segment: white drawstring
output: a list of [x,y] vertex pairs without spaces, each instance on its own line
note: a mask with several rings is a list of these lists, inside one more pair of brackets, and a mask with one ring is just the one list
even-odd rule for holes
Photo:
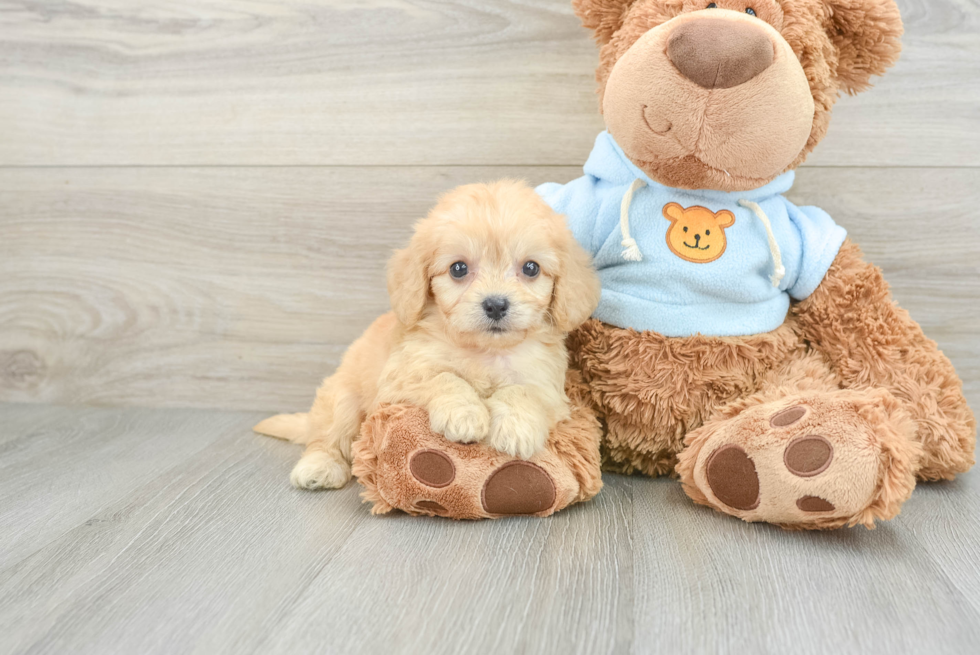
[[636,242],[630,235],[629,220],[629,209],[635,191],[642,187],[646,186],[645,182],[638,177],[630,186],[623,197],[621,205],[620,226],[623,239],[621,245],[626,249],[622,251],[623,260],[637,262],[644,260],[642,254]]
[[765,213],[757,203],[742,199],[738,203],[743,207],[749,209],[754,212],[763,224],[767,234],[769,247],[774,263],[774,270],[773,274],[770,278],[773,287],[778,287],[787,272],[782,263],[780,250],[772,229],[770,221]]

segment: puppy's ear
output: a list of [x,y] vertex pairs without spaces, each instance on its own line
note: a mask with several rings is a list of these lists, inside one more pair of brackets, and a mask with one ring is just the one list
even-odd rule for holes
[[407,247],[396,251],[389,261],[387,268],[387,286],[392,308],[399,321],[406,326],[415,325],[421,318],[428,299],[429,289],[429,278],[428,271],[430,255],[425,249],[417,231]]
[[852,95],[868,88],[872,76],[881,75],[898,60],[901,49],[900,39],[904,31],[901,15],[894,0],[824,0],[827,10],[826,29],[838,53],[838,63],[835,73],[840,89]]
[[562,224],[559,229],[563,230],[562,259],[562,268],[555,281],[551,309],[554,324],[562,332],[570,332],[586,321],[598,305],[600,297],[600,283],[589,255],[577,242],[561,217]]

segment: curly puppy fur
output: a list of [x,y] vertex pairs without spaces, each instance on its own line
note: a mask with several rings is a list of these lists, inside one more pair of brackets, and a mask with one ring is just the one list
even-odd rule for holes
[[587,318],[598,302],[599,284],[587,253],[576,243],[564,220],[523,183],[504,181],[489,185],[466,185],[447,193],[417,227],[408,247],[395,253],[389,264],[389,291],[394,311],[377,319],[346,353],[335,374],[322,383],[309,414],[275,416],[255,426],[255,431],[307,444],[306,450],[290,476],[294,486],[310,489],[342,487],[350,479],[351,446],[365,418],[381,404],[408,403],[426,410],[433,431],[456,443],[484,442],[499,452],[528,459],[545,448],[548,436],[557,423],[569,417],[569,402],[564,389],[567,366],[564,336]]

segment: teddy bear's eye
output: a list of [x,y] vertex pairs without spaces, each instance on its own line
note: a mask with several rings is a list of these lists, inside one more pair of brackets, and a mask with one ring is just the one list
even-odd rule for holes
[[717,4],[713,2],[707,5],[707,8],[717,8]]
[[710,230],[706,230],[705,233],[706,236],[710,236]]
[[748,15],[755,16],[757,15],[755,10],[752,8],[747,8],[745,11]]
[[688,232],[688,228],[689,227],[685,226],[684,225],[683,230],[685,233]]

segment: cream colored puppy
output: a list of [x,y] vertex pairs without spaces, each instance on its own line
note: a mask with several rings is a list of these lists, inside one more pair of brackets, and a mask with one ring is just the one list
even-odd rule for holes
[[562,216],[555,213],[526,185],[511,180],[491,184],[462,186],[444,195],[429,215],[418,223],[408,247],[395,253],[388,265],[388,289],[394,311],[378,318],[348,350],[335,374],[323,381],[309,414],[278,415],[256,425],[256,432],[307,444],[306,450],[290,476],[294,486],[310,489],[343,487],[350,478],[351,446],[366,416],[382,403],[411,403],[427,408],[433,430],[456,442],[482,442],[511,455],[528,458],[545,447],[550,430],[570,413],[564,383],[567,364],[564,336],[587,319],[599,301],[599,284],[588,255],[575,241]]

